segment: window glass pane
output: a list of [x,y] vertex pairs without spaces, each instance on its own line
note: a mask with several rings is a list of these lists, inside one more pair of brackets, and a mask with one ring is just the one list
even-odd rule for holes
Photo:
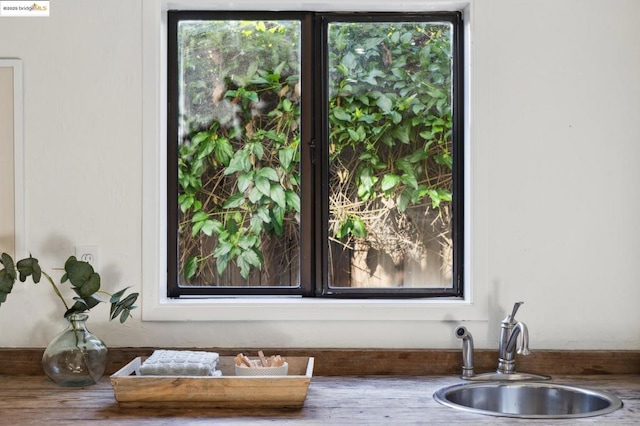
[[452,23],[442,22],[333,22],[328,25],[329,114],[329,283],[330,287],[399,288],[451,288],[453,259],[452,226]]
[[179,94],[178,107],[178,258],[181,285],[244,286],[298,286],[299,250],[300,175],[299,171],[300,115],[300,21],[183,20],[178,23],[177,37]]

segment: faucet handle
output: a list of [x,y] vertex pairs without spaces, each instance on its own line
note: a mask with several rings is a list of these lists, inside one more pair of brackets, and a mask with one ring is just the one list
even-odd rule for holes
[[509,322],[515,321],[515,317],[516,313],[521,305],[525,302],[522,301],[519,301],[514,304],[513,310],[510,316],[506,318],[506,321]]

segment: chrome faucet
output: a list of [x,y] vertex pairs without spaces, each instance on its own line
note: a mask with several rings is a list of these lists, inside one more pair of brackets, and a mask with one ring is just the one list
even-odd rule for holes
[[521,336],[520,345],[517,350],[517,354],[529,355],[529,340],[527,327],[524,323],[515,321],[515,316],[518,309],[525,302],[515,302],[512,313],[501,322],[501,329],[499,347],[499,356],[497,372],[507,374],[515,373],[515,363],[516,345],[518,336]]
[[[517,302],[514,306],[512,313],[501,322],[501,327],[499,347],[498,366],[496,372],[475,375],[474,370],[474,348],[472,336],[465,327],[461,326],[457,327],[455,331],[456,337],[463,339],[462,350],[462,356],[463,362],[461,378],[467,380],[489,381],[504,380],[547,380],[551,377],[526,373],[516,373],[515,364],[515,354],[529,355],[529,339],[527,327],[524,323],[515,321],[516,312],[524,302]],[[518,338],[520,338],[520,345],[518,346]]]

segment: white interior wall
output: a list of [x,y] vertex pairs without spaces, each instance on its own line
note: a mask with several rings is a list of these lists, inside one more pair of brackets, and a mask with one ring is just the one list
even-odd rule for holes
[[[471,92],[471,143],[474,150],[472,201],[481,215],[473,255],[490,290],[488,321],[467,322],[478,347],[497,347],[497,325],[515,300],[526,301],[517,316],[529,326],[532,349],[640,349],[640,279],[635,268],[640,252],[640,198],[637,194],[640,172],[636,164],[640,159],[640,28],[634,20],[640,15],[640,2],[633,0],[472,0]],[[26,247],[48,270],[63,263],[76,244],[100,245],[100,269],[104,288],[113,291],[127,285],[142,289],[143,109],[143,0],[118,0],[106,2],[69,1],[52,3],[49,18],[0,18],[0,58],[22,58],[24,70],[24,106]],[[89,327],[110,346],[225,346],[458,348],[460,343],[451,333],[457,322],[441,321],[259,321],[159,322],[141,321],[139,312],[124,325],[107,323],[107,305],[94,309]],[[19,284],[0,309],[0,319],[4,324],[0,347],[44,347],[62,327],[62,308],[43,282]]]

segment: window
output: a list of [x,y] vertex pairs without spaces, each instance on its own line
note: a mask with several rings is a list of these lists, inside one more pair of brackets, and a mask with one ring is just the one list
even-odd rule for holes
[[323,297],[403,297],[462,296],[462,276],[463,208],[462,25],[460,13],[345,14],[286,12],[237,13],[169,11],[167,187],[168,296],[173,297],[196,295],[291,295]]

